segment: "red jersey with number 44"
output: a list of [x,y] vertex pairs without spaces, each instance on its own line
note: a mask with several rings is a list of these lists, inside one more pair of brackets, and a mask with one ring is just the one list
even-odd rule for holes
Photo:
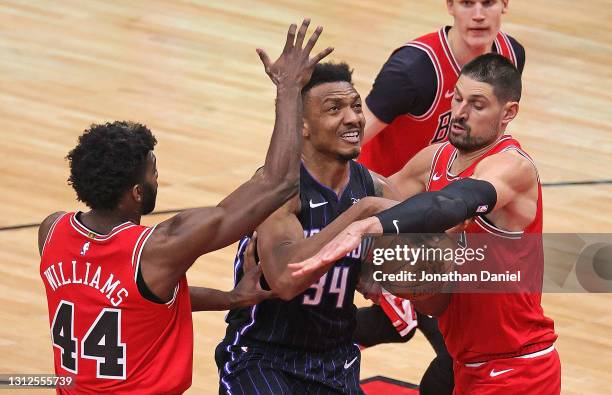
[[[449,306],[439,318],[439,325],[449,351],[454,359],[463,363],[488,361],[493,359],[513,357],[539,351],[549,347],[557,338],[552,320],[544,316],[541,304],[541,288],[536,292],[478,293],[469,293],[457,292],[452,294]],[[532,271],[541,275],[543,268],[543,252],[541,238],[543,217],[541,187],[538,179],[538,197],[536,217],[522,232],[510,232],[498,228],[484,216],[477,216],[465,229],[465,245],[470,247],[470,234],[488,234],[486,255],[491,262],[499,262],[502,268],[511,270],[518,267],[528,267],[532,264],[541,265]],[[532,162],[530,157],[522,150],[519,142],[508,135],[504,135],[496,145],[458,175],[451,174],[450,169],[458,151],[448,142],[441,144],[434,156],[430,173],[427,191],[438,191],[454,181],[472,176],[476,167],[481,160],[491,155],[510,150],[514,150]]]
[[61,216],[51,227],[43,248],[40,271],[46,290],[56,375],[73,376],[76,383],[75,388],[57,389],[61,393],[137,393],[142,394],[181,393],[191,386],[193,338],[190,302],[186,277],[182,278],[175,290],[173,300],[159,305],[140,296],[136,281],[142,248],[154,229],[127,222],[116,227],[107,235],[96,234],[80,223],[76,213],[68,213]]
[[[419,49],[425,52],[430,59],[435,69],[437,80],[437,89],[433,103],[425,113],[417,116],[409,114],[398,116],[369,142],[363,146],[358,160],[368,168],[386,177],[398,172],[417,153],[428,145],[445,141],[448,135],[449,123],[451,116],[451,100],[454,94],[454,88],[460,73],[460,67],[451,51],[445,27],[438,31],[428,34],[405,44]],[[516,67],[517,63],[516,55],[506,33],[498,32],[494,42],[496,52],[510,59]]]

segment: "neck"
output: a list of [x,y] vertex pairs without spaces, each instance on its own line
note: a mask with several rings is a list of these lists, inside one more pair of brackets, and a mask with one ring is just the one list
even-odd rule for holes
[[337,158],[331,158],[326,155],[313,150],[305,149],[302,155],[302,160],[309,173],[320,183],[333,190],[336,194],[340,194],[347,184],[350,176],[350,166],[348,161],[341,160]]
[[460,36],[456,28],[452,27],[448,33],[448,39],[450,48],[461,69],[462,67],[473,59],[479,56],[489,52],[493,44],[492,42],[480,47],[473,47],[468,45]]
[[88,228],[100,234],[109,234],[113,228],[121,224],[129,221],[139,225],[141,216],[138,214],[132,213],[130,214],[116,210],[99,210],[94,209],[82,214],[80,218],[81,222]]

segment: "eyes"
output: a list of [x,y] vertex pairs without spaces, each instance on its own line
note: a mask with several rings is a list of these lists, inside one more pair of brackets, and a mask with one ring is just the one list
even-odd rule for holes
[[[333,104],[329,107],[327,108],[326,112],[332,113],[336,113],[340,111],[341,110],[343,106],[341,106],[338,102],[337,104]],[[351,105],[352,110],[353,109],[357,112],[361,112],[362,110],[362,106],[361,102],[356,102]]]
[[[477,1],[467,0],[463,0],[465,1],[461,1],[460,4],[467,7],[473,6],[476,2]],[[484,7],[488,7],[496,3],[496,0],[486,0],[481,2]]]
[[[485,108],[485,104],[482,100],[476,99],[474,100],[468,100],[468,104],[472,105],[472,107],[476,110],[482,110]],[[463,99],[456,91],[453,97],[453,101],[457,103],[457,104],[462,103]]]

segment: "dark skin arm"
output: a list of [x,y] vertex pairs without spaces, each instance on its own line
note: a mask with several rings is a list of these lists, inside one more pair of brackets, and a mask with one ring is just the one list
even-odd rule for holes
[[[292,271],[287,265],[292,262],[296,262],[306,258],[317,252],[320,248],[330,241],[349,224],[356,219],[365,218],[368,214],[390,206],[396,204],[395,201],[381,198],[367,197],[362,199],[328,225],[318,233],[308,238],[304,237],[303,230],[297,216],[300,210],[298,197],[296,197],[278,210],[258,227],[259,239],[259,252],[265,277],[272,290],[276,292],[282,300],[290,300],[307,289],[330,269],[326,267],[313,272],[306,276],[299,278],[292,277]],[[377,194],[394,196],[394,189],[383,177],[373,174]]]
[[143,250],[141,265],[143,278],[153,293],[163,299],[169,299],[174,288],[180,279],[199,256],[224,247],[238,240],[242,235],[252,233],[256,226],[296,193],[299,183],[299,171],[301,144],[302,114],[301,89],[309,80],[315,65],[330,52],[331,47],[310,58],[310,51],[314,46],[322,29],[318,28],[303,48],[303,43],[309,21],[305,20],[296,36],[296,26],[291,24],[283,52],[275,62],[271,63],[266,53],[259,48],[258,52],[266,72],[277,87],[276,114],[275,124],[263,171],[239,187],[215,207],[206,207],[187,210],[159,224],[153,232]]
[[257,237],[255,232],[248,245],[244,255],[243,276],[234,289],[228,292],[208,288],[191,286],[189,287],[192,311],[219,311],[247,307],[257,304],[266,299],[274,297],[274,293],[262,289],[259,282],[261,277],[262,272],[261,267],[257,265],[254,255],[254,249]]

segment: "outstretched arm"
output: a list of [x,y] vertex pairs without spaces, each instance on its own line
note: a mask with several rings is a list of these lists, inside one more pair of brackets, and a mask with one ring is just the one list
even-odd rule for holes
[[274,297],[274,293],[262,289],[259,282],[261,277],[262,272],[261,267],[257,265],[254,255],[254,247],[256,244],[257,236],[255,232],[248,245],[244,255],[243,276],[239,283],[229,292],[209,288],[189,286],[192,311],[211,311],[228,310],[255,305],[264,300],[269,298]]
[[313,284],[325,273],[327,269],[316,270],[301,278],[297,279],[292,277],[292,271],[288,267],[288,263],[304,259],[314,254],[353,221],[366,217],[396,202],[391,200],[367,197],[358,202],[315,235],[305,239],[302,227],[296,215],[299,210],[297,198],[293,200],[273,214],[258,227],[259,240],[258,251],[266,280],[272,289],[282,300],[289,300],[301,293]]
[[303,48],[303,42],[310,20],[305,20],[296,36],[296,25],[291,25],[282,55],[272,64],[266,54],[261,48],[257,51],[264,65],[265,70],[277,87],[276,116],[275,124],[263,171],[254,176],[214,207],[199,208],[187,210],[158,225],[144,247],[142,258],[142,273],[145,281],[153,293],[163,299],[168,298],[179,279],[200,255],[229,245],[245,234],[251,233],[256,226],[298,191],[302,119],[301,89],[309,80],[315,65],[330,52],[331,47],[310,58],[310,52],[323,28],[318,28]]

